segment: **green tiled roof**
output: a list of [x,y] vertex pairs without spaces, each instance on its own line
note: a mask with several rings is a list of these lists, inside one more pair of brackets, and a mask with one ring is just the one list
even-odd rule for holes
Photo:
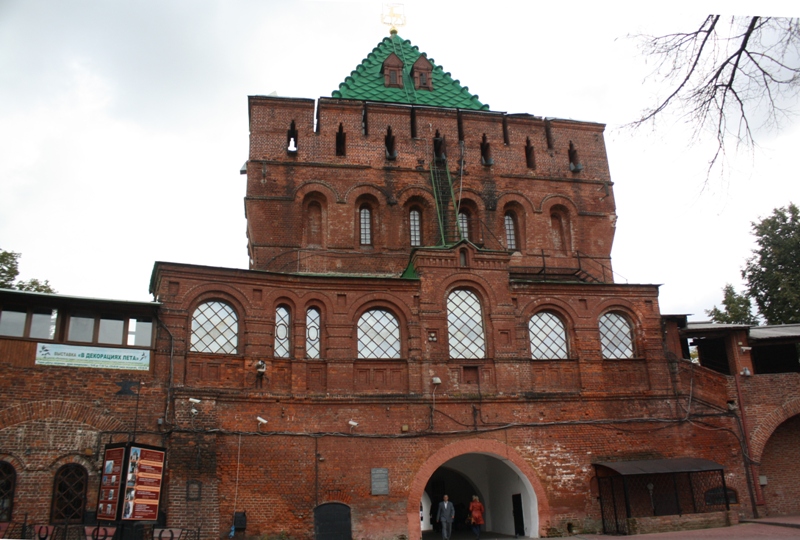
[[[337,98],[400,103],[479,110],[488,110],[489,106],[481,103],[476,95],[471,94],[467,87],[463,87],[458,80],[454,79],[430,58],[427,60],[433,65],[432,78],[433,90],[415,89],[413,79],[410,74],[411,68],[421,54],[418,47],[394,34],[384,38],[332,94],[332,97]],[[382,64],[393,51],[403,62],[403,88],[387,88],[384,83],[384,76],[381,72]]]

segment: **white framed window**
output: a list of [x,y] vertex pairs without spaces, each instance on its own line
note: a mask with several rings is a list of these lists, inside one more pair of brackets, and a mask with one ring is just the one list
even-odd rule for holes
[[392,313],[381,309],[376,309],[365,312],[360,318],[358,324],[358,358],[383,359],[393,359],[400,358],[401,352],[400,331],[397,319]]
[[599,327],[603,359],[626,359],[634,357],[633,335],[631,326],[626,317],[619,313],[613,312],[602,315],[599,322]]
[[359,211],[360,231],[360,245],[372,245],[372,219],[370,207],[363,206]]
[[276,310],[274,350],[274,356],[277,358],[289,358],[291,350],[290,341],[290,313],[287,307],[283,306],[279,306]]
[[460,235],[462,239],[469,239],[469,215],[465,212],[462,211],[458,213],[458,226]]
[[319,359],[321,356],[320,342],[321,328],[321,312],[316,308],[310,308],[307,310],[306,323],[306,357],[312,359]]
[[451,292],[447,299],[450,358],[485,358],[485,338],[481,305],[477,296],[471,291],[461,289]]
[[416,209],[412,209],[409,214],[410,236],[410,245],[413,247],[417,247],[421,245],[421,228],[420,211]]
[[192,316],[192,329],[190,351],[195,352],[218,354],[236,354],[238,345],[238,317],[233,308],[224,302],[216,301],[211,301],[204,303],[197,307]]
[[516,222],[514,216],[510,213],[506,213],[504,217],[504,222],[506,237],[506,243],[507,249],[512,250],[517,250],[517,245]]
[[529,329],[531,353],[533,359],[568,359],[567,335],[565,327],[561,319],[555,313],[545,311],[534,314],[529,321]]

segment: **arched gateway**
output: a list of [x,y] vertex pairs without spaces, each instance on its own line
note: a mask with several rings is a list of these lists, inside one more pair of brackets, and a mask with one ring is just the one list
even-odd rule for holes
[[[487,507],[486,524],[492,532],[515,535],[514,526],[519,527],[520,521],[524,523],[524,533],[519,536],[537,538],[546,529],[550,520],[550,510],[545,491],[533,469],[515,450],[500,442],[489,440],[466,440],[453,443],[439,450],[429,457],[417,472],[410,487],[407,510],[409,540],[421,540],[420,505],[425,496],[425,491],[429,481],[441,468],[464,478],[482,497]],[[433,500],[434,511],[438,500]]]

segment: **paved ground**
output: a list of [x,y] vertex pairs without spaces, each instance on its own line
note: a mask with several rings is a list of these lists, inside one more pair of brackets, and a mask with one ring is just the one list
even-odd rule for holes
[[[800,516],[790,516],[786,517],[772,517],[753,520],[743,520],[736,526],[696,530],[636,535],[632,535],[618,538],[639,538],[644,540],[681,539],[687,540],[694,539],[727,539],[790,538],[800,539]],[[571,538],[586,539],[611,539],[609,535],[598,535],[587,534],[574,536]]]
[[[739,539],[800,538],[800,516],[790,516],[786,517],[771,517],[752,520],[744,520],[736,526],[696,530],[624,536],[617,536],[589,534],[580,534],[574,535],[569,538],[585,540],[603,540],[637,538],[645,540],[678,539],[688,540],[695,539],[701,540],[710,539],[730,540]],[[479,540],[498,540],[515,538],[512,536],[489,532],[482,532]],[[474,540],[474,536],[468,531],[457,531],[451,536],[451,540]],[[423,540],[441,540],[439,533],[433,531],[423,532]]]

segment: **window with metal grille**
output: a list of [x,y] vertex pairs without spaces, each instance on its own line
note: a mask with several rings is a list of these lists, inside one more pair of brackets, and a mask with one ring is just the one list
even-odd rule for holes
[[236,312],[228,304],[217,301],[202,303],[195,311],[192,318],[191,351],[196,352],[219,354],[236,354],[238,343],[238,320]]
[[517,250],[516,231],[516,225],[515,220],[513,215],[509,213],[506,213],[504,219],[506,238],[507,249],[512,250]]
[[306,357],[312,359],[320,359],[320,344],[321,316],[320,311],[316,308],[311,308],[307,310],[306,327]]
[[553,313],[545,311],[534,314],[529,321],[529,327],[531,354],[533,359],[568,359],[567,337],[565,326],[559,317]]
[[465,212],[459,212],[458,217],[458,226],[460,235],[462,239],[469,239],[469,215]]
[[453,358],[485,358],[485,342],[481,304],[478,298],[473,292],[466,290],[454,290],[448,297],[447,303],[448,315],[448,324],[450,355]]
[[371,210],[367,207],[361,207],[359,212],[360,216],[360,245],[372,245],[371,217]]
[[290,358],[290,314],[288,309],[284,306],[279,306],[276,310],[275,322],[274,347],[274,356],[278,358]]
[[607,313],[601,317],[599,323],[601,343],[603,358],[610,359],[634,358],[634,352],[632,330],[630,324],[626,318],[621,314],[612,312],[613,313]]
[[0,522],[10,522],[12,519],[13,505],[15,490],[16,473],[14,467],[9,463],[4,461],[0,463]]
[[365,312],[360,318],[358,324],[358,358],[385,359],[401,358],[400,331],[398,321],[392,313],[378,309]]
[[417,209],[412,209],[409,214],[410,232],[410,244],[413,248],[421,245],[421,236],[420,217],[420,213]]
[[84,515],[88,477],[86,469],[79,464],[69,464],[63,466],[56,472],[52,497],[51,518],[51,523],[82,523]]

